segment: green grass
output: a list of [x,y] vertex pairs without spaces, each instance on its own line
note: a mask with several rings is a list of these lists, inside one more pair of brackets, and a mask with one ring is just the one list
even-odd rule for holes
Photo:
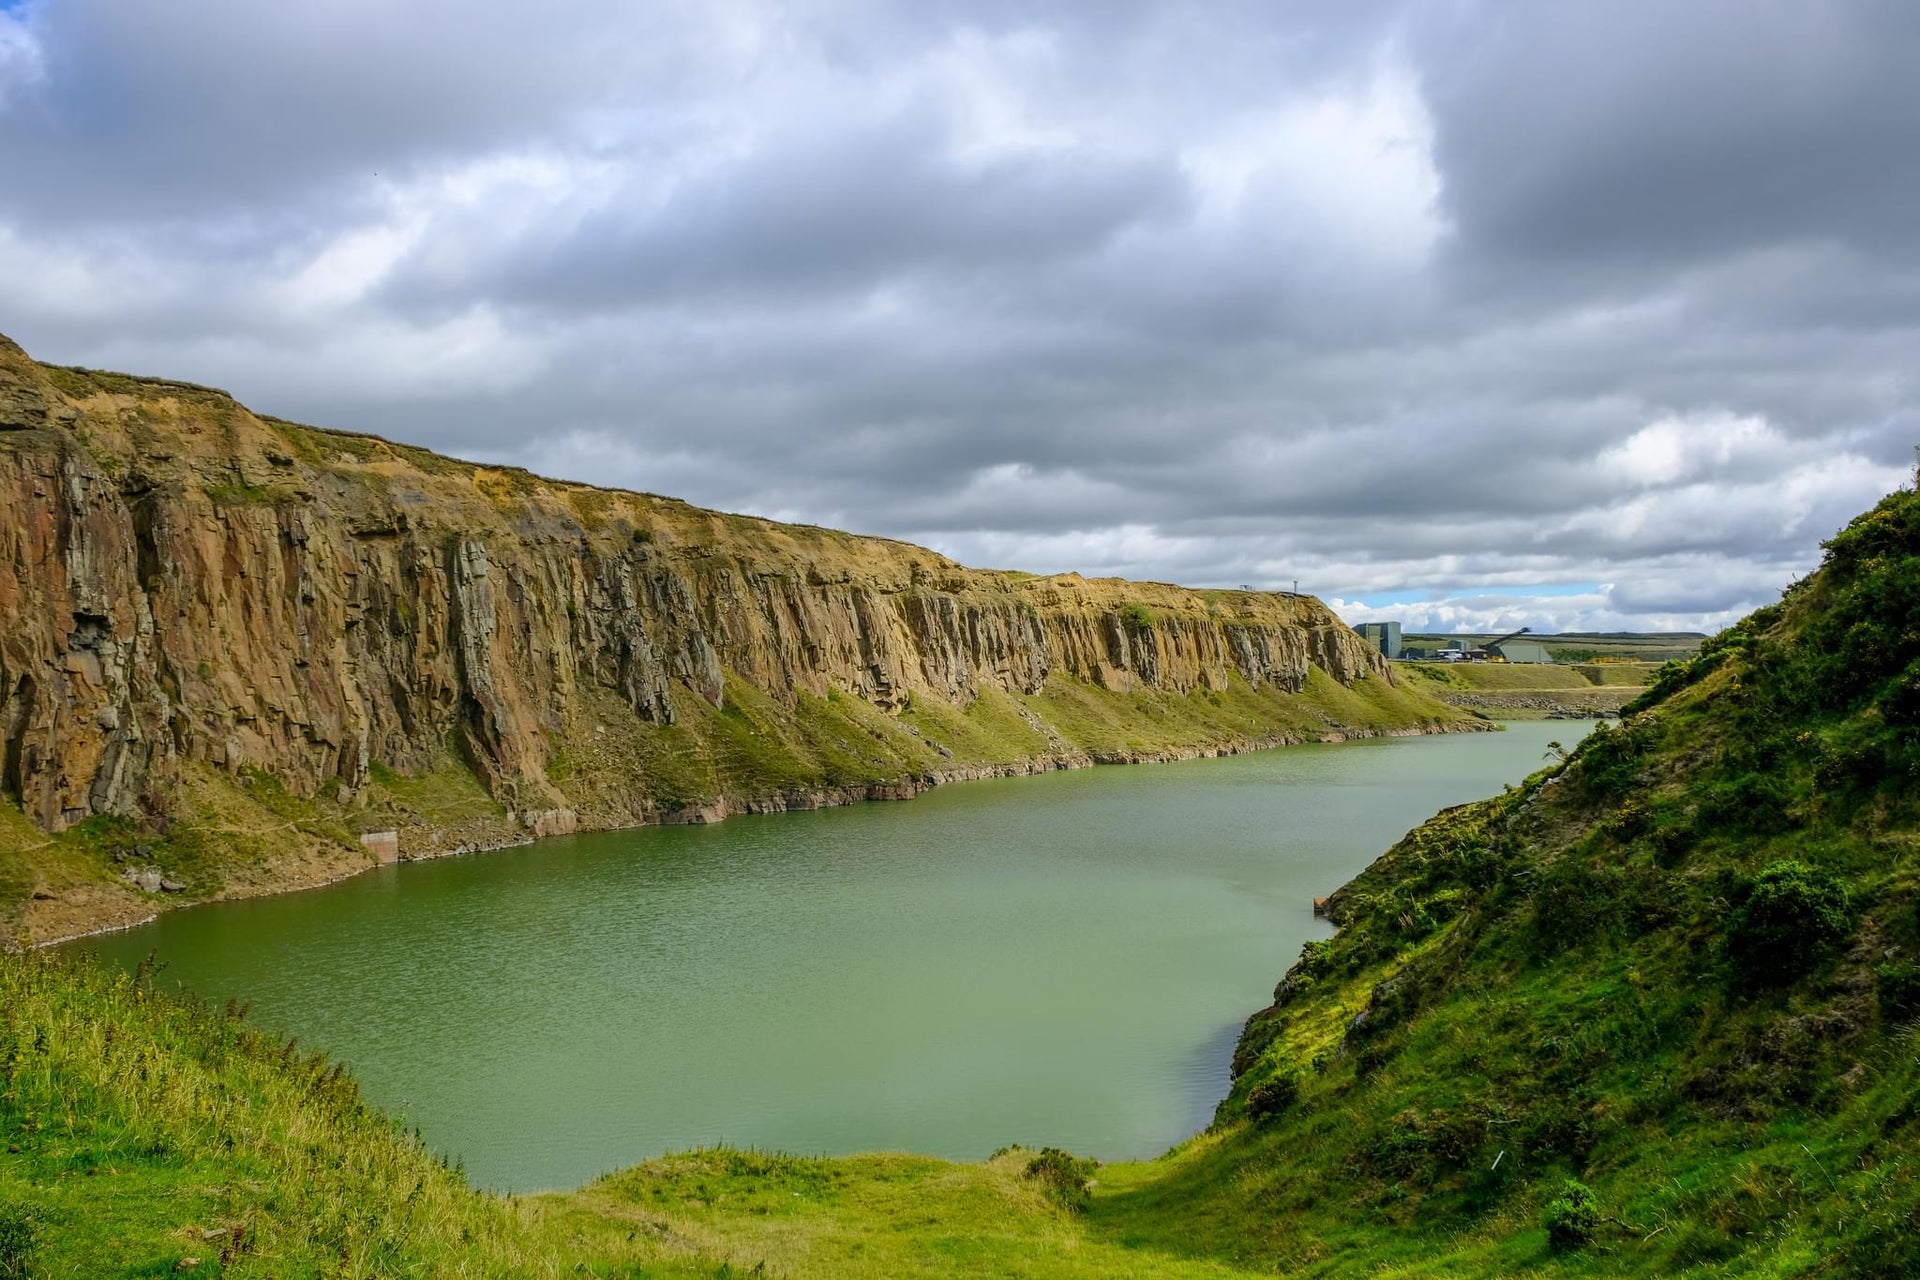
[[679,1264],[696,1273],[883,1280],[964,1276],[1092,1278],[1129,1276],[1228,1277],[1248,1274],[1228,1264],[1108,1238],[1094,1221],[1061,1208],[1026,1171],[1035,1153],[1014,1149],[985,1162],[968,1165],[894,1153],[819,1160],[722,1149],[668,1157],[598,1181],[577,1193],[542,1198],[535,1203],[541,1222],[564,1227],[589,1247],[625,1228],[647,1243],[648,1269]]
[[1542,718],[1554,713],[1584,716],[1614,714],[1651,680],[1655,667],[1644,663],[1613,663],[1584,665],[1420,662],[1395,662],[1395,670],[1407,686],[1430,694],[1452,705],[1503,718]]
[[1573,668],[1594,685],[1608,687],[1617,686],[1641,688],[1650,683],[1660,664],[1648,662],[1610,662],[1581,664]]
[[208,485],[205,492],[216,506],[275,506],[295,502],[299,497],[293,490],[284,486],[232,483]]
[[[171,1274],[283,1276],[429,1274],[444,1259],[447,1274],[506,1274],[535,1259],[529,1235],[506,1206],[472,1193],[429,1152],[362,1104],[353,1081],[319,1058],[255,1033],[236,1017],[153,993],[145,979],[38,957],[15,957],[0,962],[0,1123],[8,1142],[0,1161],[0,1201],[36,1224],[36,1274],[49,1277]],[[243,1231],[238,1257],[232,1254],[232,1226]]]
[[1553,664],[1438,662],[1407,662],[1396,664],[1396,670],[1405,673],[1410,680],[1452,688],[1487,691],[1587,689],[1598,683],[1585,676],[1583,668]]
[[[919,730],[925,742],[941,744],[951,752],[953,761],[968,763],[1003,764],[1054,753],[1061,744],[1070,748],[1074,745],[1039,728],[1017,699],[991,686],[964,709],[931,697],[914,699],[900,716],[900,724]],[[948,763],[944,755],[938,763]]]
[[1406,683],[1391,685],[1379,676],[1367,675],[1349,689],[1318,668],[1312,668],[1303,691],[1294,695],[1270,684],[1256,689],[1234,674],[1220,691],[1199,689],[1183,694],[1148,687],[1117,694],[1087,683],[1056,677],[1038,694],[1023,699],[1028,707],[1052,726],[1067,743],[1098,758],[1222,747],[1238,743],[1313,740],[1328,734],[1440,726],[1460,723],[1457,716]]
[[355,825],[364,830],[378,829],[401,819],[427,825],[453,826],[504,821],[505,810],[490,794],[450,744],[425,768],[405,776],[376,761],[370,765],[371,801],[367,809],[355,817]]

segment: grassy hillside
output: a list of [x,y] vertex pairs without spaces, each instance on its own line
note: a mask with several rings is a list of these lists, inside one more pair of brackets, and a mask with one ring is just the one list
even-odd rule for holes
[[1309,947],[1241,1038],[1234,1087],[1211,1129],[1156,1162],[1089,1168],[1063,1153],[1008,1152],[971,1166],[892,1155],[816,1161],[719,1150],[654,1161],[567,1194],[504,1200],[471,1193],[416,1142],[360,1106],[349,1080],[223,1015],[148,994],[140,983],[33,957],[0,958],[0,1276],[32,1259],[45,1275],[226,1275],[1342,1276],[1894,1276],[1920,1273],[1920,546],[1920,496],[1899,492],[1834,538],[1823,570],[1686,661],[1670,664],[1620,721],[1500,797],[1442,812],[1333,896],[1338,935]]
[[[1334,898],[1340,934],[1307,952],[1245,1034],[1218,1148],[1154,1189],[1188,1221],[1198,1249],[1232,1258],[1260,1253],[1248,1219],[1256,1209],[1276,1260],[1391,1258],[1398,1239],[1424,1274],[1476,1274],[1533,1267],[1625,1273],[1910,1274],[1920,1265],[1920,1068],[1915,785],[1920,763],[1920,498],[1902,491],[1834,538],[1824,570],[1660,676],[1621,723],[1503,797],[1446,813],[1419,829]],[[1546,1224],[1572,1178],[1590,1186],[1595,1211],[1555,1249]],[[1298,1093],[1264,1122],[1250,1113]]]

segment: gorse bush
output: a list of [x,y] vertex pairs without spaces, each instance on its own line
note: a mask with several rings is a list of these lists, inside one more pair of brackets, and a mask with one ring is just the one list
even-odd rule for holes
[[1076,1213],[1085,1211],[1091,1200],[1089,1183],[1097,1166],[1094,1161],[1080,1158],[1058,1148],[1046,1147],[1028,1162],[1023,1176],[1040,1184],[1046,1194],[1065,1209]]
[[1592,1190],[1579,1181],[1570,1179],[1564,1183],[1560,1194],[1547,1205],[1543,1213],[1542,1224],[1547,1229],[1550,1246],[1558,1252],[1580,1248],[1592,1240],[1602,1221],[1596,1196]]
[[1270,1119],[1283,1113],[1299,1101],[1300,1085],[1298,1078],[1290,1073],[1284,1073],[1252,1087],[1247,1097],[1247,1114],[1256,1121]]
[[1852,932],[1852,908],[1846,889],[1829,873],[1794,859],[1770,864],[1744,885],[1744,897],[1730,918],[1727,942],[1729,955],[1741,980],[1758,985],[1778,985],[1803,976]]

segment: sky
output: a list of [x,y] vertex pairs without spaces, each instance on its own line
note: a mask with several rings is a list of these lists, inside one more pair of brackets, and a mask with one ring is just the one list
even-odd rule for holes
[[1920,422],[1920,10],[1906,0],[1636,0],[1259,2],[734,0],[656,5],[625,0],[344,0],[290,6],[245,0],[0,0],[0,329],[41,359],[208,382],[278,416],[381,433],[457,455],[741,511],[911,539],[975,565],[1316,592],[1352,621],[1395,617],[1412,629],[1716,629],[1816,565],[1820,540],[1912,475]]

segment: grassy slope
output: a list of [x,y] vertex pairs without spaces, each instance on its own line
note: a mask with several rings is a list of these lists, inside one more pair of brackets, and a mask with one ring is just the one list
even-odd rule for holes
[[[199,1230],[239,1222],[258,1245],[225,1268],[232,1275],[411,1274],[773,1275],[1901,1275],[1920,1271],[1920,1031],[1920,870],[1914,785],[1920,762],[1920,497],[1901,492],[1837,537],[1824,572],[1661,677],[1624,722],[1499,798],[1448,811],[1416,830],[1334,898],[1340,934],[1310,949],[1242,1039],[1239,1078],[1213,1129],[1156,1162],[1103,1168],[1088,1211],[1070,1214],[1024,1176],[1024,1152],[974,1166],[884,1155],[822,1162],[717,1151],[653,1162],[568,1194],[507,1201],[471,1194],[412,1140],[361,1109],[347,1082],[223,1018],[34,957],[0,960],[0,1235],[24,1213],[40,1222],[47,1275],[159,1274],[191,1252],[212,1275],[219,1250]],[[1760,869],[1791,858],[1846,895],[1827,938],[1801,910],[1774,936],[1755,932]],[[1556,1251],[1540,1221],[1568,1176],[1591,1185],[1600,1211],[1589,1243]],[[1298,1082],[1299,1099],[1264,1121],[1245,1113],[1253,1088],[1283,1076]]]
[[[1907,1274],[1920,1267],[1920,1052],[1910,1025],[1916,932],[1916,772],[1920,770],[1920,665],[1908,669],[1920,631],[1920,497],[1896,494],[1835,539],[1824,572],[1660,678],[1618,729],[1595,734],[1565,767],[1547,769],[1504,797],[1446,813],[1416,831],[1335,898],[1341,933],[1303,958],[1276,1005],[1249,1024],[1238,1083],[1213,1148],[1151,1183],[1133,1220],[1179,1225],[1198,1253],[1292,1261],[1312,1272],[1391,1262],[1413,1275],[1547,1271],[1660,1274]],[[1743,949],[1740,921],[1760,868],[1791,858],[1846,888],[1845,935],[1792,965],[1789,936]],[[1590,1182],[1608,1220],[1587,1250],[1554,1255],[1539,1224],[1542,1205],[1569,1175]],[[1273,1122],[1239,1123],[1250,1088],[1282,1073],[1301,1080],[1302,1102]]]

